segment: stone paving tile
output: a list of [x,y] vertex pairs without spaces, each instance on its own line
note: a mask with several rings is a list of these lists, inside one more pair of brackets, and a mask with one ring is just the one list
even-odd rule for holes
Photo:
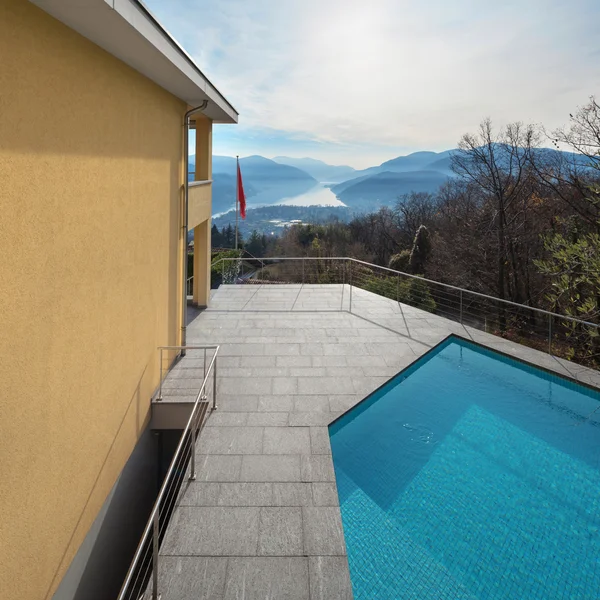
[[335,483],[321,482],[312,483],[313,503],[316,506],[339,506],[339,499]]
[[[353,366],[341,367],[330,367],[325,367],[325,376],[338,378],[341,377],[348,378],[355,377],[357,373],[357,367]],[[376,367],[366,367],[369,368],[378,368]]]
[[217,383],[217,394],[242,395],[256,395],[271,394],[273,383],[273,379],[268,377],[260,378],[232,378],[220,379]]
[[352,600],[353,596],[347,560],[345,557],[331,556],[310,556],[309,561],[310,600]]
[[312,484],[308,483],[273,483],[273,504],[277,506],[309,506],[314,504]]
[[314,556],[327,556],[332,555],[343,556],[346,552],[341,517],[339,507],[302,507],[302,511],[304,528],[304,551],[307,555]]
[[248,454],[257,454],[261,453],[263,438],[263,428],[257,427],[208,427],[202,431],[198,443],[198,445],[202,452],[209,455],[216,455],[229,454],[233,455]]
[[220,506],[269,506],[273,504],[273,484],[261,482],[241,482],[237,483],[223,483],[219,484],[219,490],[216,503]]
[[182,485],[179,498],[179,504],[183,506],[187,505],[192,506],[216,506],[219,494],[219,483],[213,482],[202,482],[187,480]]
[[206,427],[231,426],[243,426],[248,424],[249,415],[255,413],[241,412],[225,412],[221,410],[212,411],[205,425]]
[[[279,357],[273,356],[242,356],[237,358],[241,367],[255,367],[259,368],[264,367],[276,367],[276,359]],[[221,357],[219,356],[218,360],[221,361]]]
[[301,481],[300,470],[300,456],[296,455],[247,455],[242,457],[240,481],[257,482],[284,482]]
[[252,558],[230,558],[228,564],[224,600],[308,600],[310,596],[308,568],[308,559],[304,557],[254,557]]
[[[349,357],[341,355],[330,355],[326,356],[319,356],[305,357],[312,359],[312,367],[343,367],[349,365]],[[357,359],[360,357],[352,357]]]
[[217,482],[226,481],[224,482],[239,481],[242,463],[242,455],[205,455],[199,454],[196,461],[197,481]]
[[286,355],[299,355],[300,351],[301,345],[297,343],[295,344],[286,344],[273,343],[264,345],[264,355],[271,355],[276,357]]
[[[330,439],[327,427],[310,427],[310,448],[312,454],[331,454],[331,450]],[[296,428],[293,430],[301,430],[301,428]]]
[[300,456],[301,462],[301,480],[305,482],[331,482],[335,481],[335,477],[331,455],[316,455],[304,455]]
[[298,390],[300,394],[345,394],[354,393],[355,389],[351,380],[339,377],[317,377],[313,378],[302,378],[298,380]]
[[259,529],[259,517],[260,509],[253,507],[210,507],[180,506],[174,513],[161,546],[161,554],[183,556],[236,556],[255,555],[258,543]]
[[295,377],[277,377],[272,380],[272,395],[292,395],[298,393],[298,379]]
[[267,427],[283,427],[288,425],[288,412],[260,412],[248,413],[248,416],[246,425],[250,427],[264,426]]
[[169,379],[164,382],[165,385],[173,380],[178,379],[198,379],[202,381],[204,377],[204,372],[203,368],[192,368],[174,367],[169,373]]
[[[181,600],[185,599],[202,600],[221,600],[224,596],[228,561],[227,557],[167,556],[161,556],[159,563],[159,589],[161,600]],[[151,581],[148,590],[144,598],[151,598],[152,586]]]
[[309,428],[295,427],[268,427],[264,429],[262,450],[263,454],[311,454],[311,437]]
[[332,395],[328,397],[329,403],[330,411],[338,413],[347,411],[354,406],[361,400],[363,399],[362,395],[357,394],[353,395],[349,395],[345,396],[339,395]]
[[365,377],[361,378],[354,378],[351,380],[356,394],[363,398],[369,395],[389,380],[389,377]]
[[303,552],[302,508],[298,507],[263,507],[260,511],[258,555],[283,556],[301,556]]
[[302,344],[301,351],[301,355],[312,357],[318,356],[320,355],[324,355],[323,347],[323,343],[313,342]]
[[218,369],[218,379],[233,377],[233,378],[252,377],[253,373],[252,368],[248,367],[226,367]]
[[311,356],[298,356],[276,356],[276,362],[277,366],[288,367],[298,367],[298,368],[311,366]]
[[219,411],[232,412],[254,412],[258,410],[259,402],[258,396],[235,396],[220,394],[218,394],[217,401]]
[[330,410],[329,401],[329,396],[323,395],[299,395],[293,397],[293,412],[309,412],[313,413],[318,412],[327,412]]
[[261,412],[283,412],[287,413],[293,410],[293,401],[292,397],[286,396],[263,396],[257,403],[257,410]]
[[265,355],[265,344],[227,344],[222,346],[219,352],[219,356],[256,356]]
[[322,377],[327,375],[327,370],[323,367],[289,367],[289,377]]
[[341,413],[333,412],[318,412],[314,413],[310,412],[290,412],[288,416],[288,425],[291,427],[324,426],[328,425],[338,417]]

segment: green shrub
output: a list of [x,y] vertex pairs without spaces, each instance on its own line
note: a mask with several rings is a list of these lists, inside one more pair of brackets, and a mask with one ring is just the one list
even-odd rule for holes
[[215,253],[212,255],[211,268],[211,287],[215,287],[222,283],[234,283],[241,271],[241,261],[237,260],[229,260],[223,261],[220,259],[226,259],[239,258],[243,251],[234,249]]
[[410,250],[404,250],[399,253],[393,255],[390,259],[389,264],[389,268],[399,271],[406,272],[408,269],[410,260],[411,252]]

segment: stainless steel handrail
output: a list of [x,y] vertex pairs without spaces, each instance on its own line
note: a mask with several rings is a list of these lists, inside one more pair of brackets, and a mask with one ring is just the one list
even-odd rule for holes
[[[207,406],[206,386],[212,371],[213,377],[213,410],[216,410],[217,367],[218,345],[211,346],[163,346],[159,348],[161,352],[165,350],[205,350],[205,358],[207,350],[215,350],[207,369],[205,361],[204,379],[195,401],[190,415],[172,459],[138,546],[118,596],[117,600],[125,600],[135,572],[141,566],[140,562],[144,548],[152,534],[152,600],[158,600],[158,560],[160,525],[160,505],[166,497],[177,462],[181,457],[187,436],[191,437],[190,468],[190,479],[194,480],[196,476],[195,463],[195,448],[198,431],[203,427],[201,410]],[[162,386],[162,367],[161,369],[161,388]]]
[[[318,261],[348,261],[385,271],[394,274],[436,285],[463,293],[494,301],[507,305],[537,312],[549,316],[567,320],[583,325],[590,326],[598,328],[600,325],[569,316],[522,304],[488,295],[478,292],[433,280],[420,276],[399,271],[350,257],[264,257],[261,261],[309,261],[313,260]],[[240,258],[230,258],[222,257],[217,260],[216,265],[220,261],[247,261],[250,259]]]
[[[158,395],[156,399],[158,401],[162,401],[162,385],[164,380],[163,373],[164,375],[163,362],[163,352],[171,350],[204,350],[204,378],[206,378],[207,372],[207,350],[215,350],[215,356],[219,349],[219,345],[188,345],[186,346],[162,346],[158,347],[159,353],[160,370],[159,389]],[[216,410],[216,405],[213,401],[213,410]],[[216,395],[216,385],[214,391]],[[216,371],[216,364],[215,369]]]

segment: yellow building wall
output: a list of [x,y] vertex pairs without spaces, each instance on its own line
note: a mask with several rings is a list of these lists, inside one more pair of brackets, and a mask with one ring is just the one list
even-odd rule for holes
[[159,380],[157,345],[179,343],[181,320],[181,200],[184,103],[26,1],[0,1],[0,308],[0,596],[23,600],[51,597],[148,421],[150,398]]

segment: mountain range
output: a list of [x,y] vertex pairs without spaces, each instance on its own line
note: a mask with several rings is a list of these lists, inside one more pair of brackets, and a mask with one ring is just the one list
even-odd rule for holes
[[[293,205],[296,199],[298,204],[311,205],[307,197],[331,198],[331,205],[342,203],[354,213],[375,210],[382,206],[392,206],[399,197],[410,192],[434,192],[455,174],[451,171],[451,156],[455,149],[441,152],[423,151],[397,157],[367,169],[357,170],[345,165],[333,165],[311,158],[295,158],[280,156],[270,159],[257,155],[241,158],[240,162],[245,192],[249,209],[282,204]],[[218,214],[234,209],[236,188],[236,158],[216,155],[213,158],[213,213]],[[584,165],[582,156],[563,153],[568,159]],[[550,149],[538,149],[539,153],[561,153]],[[195,157],[191,156],[190,166],[193,171]]]
[[[399,157],[367,169],[357,170],[347,165],[333,165],[311,158],[294,158],[281,156],[271,159],[256,155],[241,158],[239,162],[242,173],[244,189],[249,208],[279,204],[283,202],[290,203],[307,192],[320,186],[329,187],[334,195],[347,206],[357,211],[371,210],[393,203],[400,195],[413,191],[435,191],[449,176],[450,151],[440,153],[430,152],[419,152],[406,156]],[[220,214],[235,208],[236,181],[236,159],[228,156],[213,155],[213,214]],[[195,156],[190,156],[190,172],[195,168]]]
[[303,170],[319,182],[332,183],[341,182],[354,177],[356,172],[355,169],[349,166],[338,166],[330,165],[320,160],[309,158],[294,158],[282,156],[278,156],[273,159],[277,163],[291,166]]

